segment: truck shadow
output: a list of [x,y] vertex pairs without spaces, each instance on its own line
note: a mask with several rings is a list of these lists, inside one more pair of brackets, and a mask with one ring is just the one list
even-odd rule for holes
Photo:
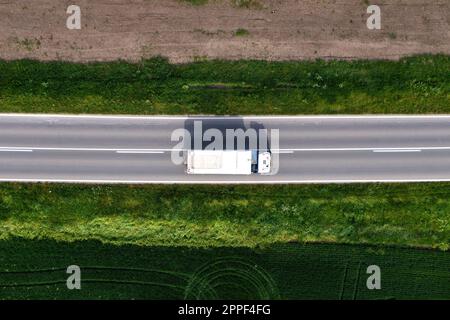
[[196,117],[189,117],[184,123],[184,128],[189,135],[185,138],[185,149],[199,149],[203,150],[207,149],[220,150],[244,150],[261,149],[265,150],[270,149],[270,144],[266,128],[262,123],[255,121],[246,121],[241,117],[202,118]]

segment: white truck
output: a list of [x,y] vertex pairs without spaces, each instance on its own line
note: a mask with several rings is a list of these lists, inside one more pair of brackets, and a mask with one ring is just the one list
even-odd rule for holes
[[218,174],[241,175],[249,175],[253,173],[265,174],[269,174],[271,170],[271,155],[270,151],[259,152],[258,150],[188,150],[186,156],[187,174]]

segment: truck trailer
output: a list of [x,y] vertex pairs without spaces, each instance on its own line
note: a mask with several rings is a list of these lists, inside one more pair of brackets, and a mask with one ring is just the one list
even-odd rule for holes
[[269,174],[271,169],[271,153],[268,151],[261,152],[257,150],[188,150],[186,156],[187,174],[218,174],[241,175],[249,175],[253,173],[264,174]]

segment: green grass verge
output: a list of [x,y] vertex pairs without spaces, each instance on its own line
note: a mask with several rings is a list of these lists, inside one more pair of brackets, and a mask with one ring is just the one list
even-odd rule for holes
[[[257,250],[242,248],[225,248],[201,249],[104,245],[94,241],[85,241],[68,244],[51,241],[27,241],[14,239],[0,242],[0,299],[131,299],[235,298],[248,299],[444,299],[450,299],[450,289],[448,282],[449,253],[428,250],[321,244],[315,245],[283,244]],[[73,263],[81,267],[81,290],[67,290],[66,285],[66,268]],[[368,265],[379,265],[381,272],[381,290],[368,290],[366,286]]]
[[117,114],[331,114],[389,113],[450,113],[450,56],[418,56],[395,61],[349,61],[283,62],[244,61],[229,62],[221,61],[206,61],[180,65],[172,65],[160,57],[136,64],[117,62],[82,64],[59,62],[14,61],[10,62],[0,61],[0,112],[100,113]]
[[16,237],[31,239],[52,239],[67,241],[94,239],[105,243],[170,246],[215,247],[225,246],[248,247],[260,247],[279,242],[295,241],[410,245],[448,249],[450,241],[450,183],[321,185],[241,186],[179,185],[170,186],[152,185],[131,186],[121,185],[101,185],[27,184],[2,183],[0,187],[0,239],[10,239]]

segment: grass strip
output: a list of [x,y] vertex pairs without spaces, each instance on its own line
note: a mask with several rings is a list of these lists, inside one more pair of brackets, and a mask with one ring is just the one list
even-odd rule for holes
[[5,62],[0,60],[0,112],[70,113],[123,114],[227,114],[233,115],[260,114],[321,114],[450,113],[450,56],[436,55],[427,55],[407,58],[396,61],[314,61],[288,62],[240,61],[203,61],[179,65],[171,64],[162,58],[155,58],[138,63],[110,62],[83,64],[64,62],[41,62],[25,60]]
[[281,242],[315,242],[385,244],[439,248],[447,251],[450,241],[450,183],[311,185],[252,186],[248,185],[226,186],[199,185],[194,187],[187,185],[164,186],[160,185],[84,185],[3,183],[0,187],[0,238],[5,240],[17,237],[29,239],[53,239],[61,241],[71,241],[91,239],[106,243],[163,246],[212,247],[230,246],[235,247],[262,247]]

